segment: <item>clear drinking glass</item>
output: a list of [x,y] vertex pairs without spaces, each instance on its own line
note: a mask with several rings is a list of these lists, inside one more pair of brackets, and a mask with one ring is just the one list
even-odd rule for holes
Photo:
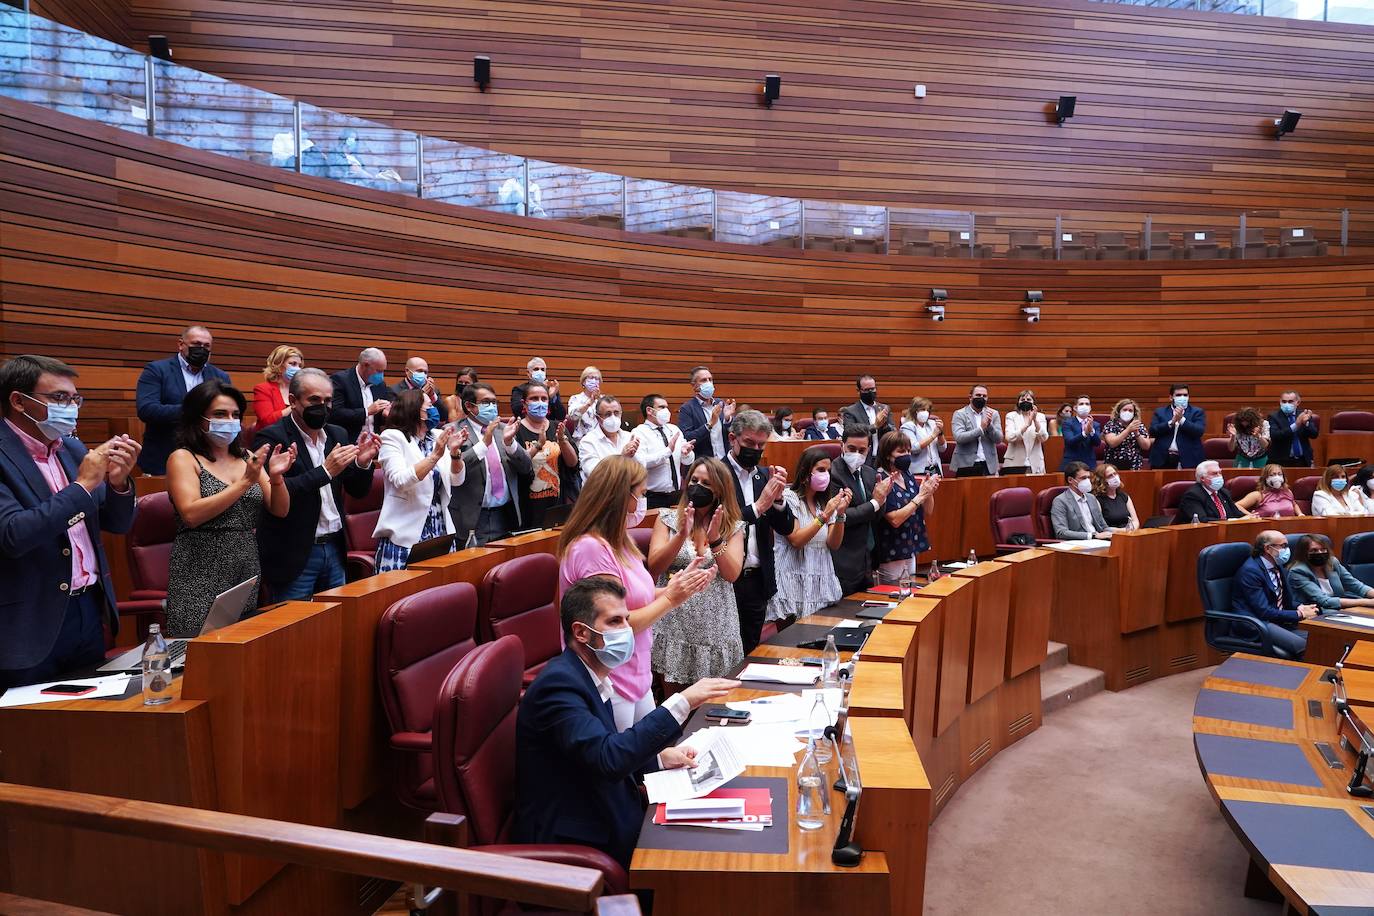
[[808,748],[797,771],[797,791],[796,814],[798,826],[804,830],[815,830],[824,826],[826,815],[830,814],[829,801],[829,789],[820,765],[816,758],[817,745],[814,739],[808,742]]

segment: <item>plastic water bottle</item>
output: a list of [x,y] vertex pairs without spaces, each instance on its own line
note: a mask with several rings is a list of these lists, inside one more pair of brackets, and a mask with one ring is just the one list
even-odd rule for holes
[[971,548],[968,555],[967,564],[970,567],[976,566],[978,562],[977,556],[975,550]]
[[814,746],[814,757],[816,762],[820,764],[827,764],[831,760],[832,754],[829,742],[825,737],[824,732],[832,723],[828,708],[825,703],[823,691],[817,691],[812,707],[807,719],[808,731]]
[[1200,519],[1198,514],[1194,513],[1192,517],[1192,524],[1196,525],[1200,524]]
[[821,680],[823,688],[838,687],[838,675],[840,663],[840,656],[834,640],[833,634],[828,634],[821,658],[822,675]]
[[142,689],[144,706],[153,706],[167,704],[173,699],[171,688],[172,677],[171,660],[166,642],[163,637],[158,624],[151,624],[142,655]]
[[804,830],[815,830],[824,826],[829,807],[828,789],[817,756],[817,740],[811,739],[808,743],[808,748],[798,767],[796,779],[797,798],[796,817],[798,826]]
[[927,576],[928,582],[934,582],[942,577],[943,573],[941,571],[937,561],[933,561]]
[[898,600],[903,600],[911,596],[913,589],[912,575],[908,572],[903,572],[898,579],[898,587],[897,596]]

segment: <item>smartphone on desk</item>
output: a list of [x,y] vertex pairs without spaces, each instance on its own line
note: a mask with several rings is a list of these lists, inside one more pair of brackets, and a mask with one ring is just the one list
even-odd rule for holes
[[42,689],[40,693],[44,695],[48,695],[78,697],[95,691],[96,687],[92,685],[72,684],[55,684]]
[[738,710],[725,706],[711,706],[706,709],[704,714],[708,718],[720,719],[728,723],[734,722],[743,723],[748,721],[751,717],[751,712],[747,710]]

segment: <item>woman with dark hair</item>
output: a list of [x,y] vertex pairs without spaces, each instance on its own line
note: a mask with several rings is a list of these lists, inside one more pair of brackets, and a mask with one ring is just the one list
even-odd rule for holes
[[[844,536],[843,516],[853,495],[836,485],[830,474],[831,458],[823,448],[813,447],[805,450],[799,458],[792,485],[783,492],[783,500],[797,521],[791,534],[773,538],[777,591],[767,604],[765,620],[781,620],[805,617],[840,600],[843,596],[830,553],[839,548]],[[904,433],[888,433],[906,440]]]
[[566,425],[549,419],[551,401],[546,384],[532,381],[525,386],[524,401],[524,415],[520,420],[515,434],[516,442],[529,454],[531,461],[531,474],[520,477],[520,517],[525,527],[544,528],[544,516],[548,509],[560,503],[560,493],[563,469],[577,466],[578,454],[566,432]]
[[792,420],[793,410],[785,405],[775,409],[771,422],[773,430],[769,440],[791,440],[800,438],[799,432],[794,429]]
[[[295,459],[295,446],[286,450],[266,445],[254,452],[245,450],[240,442],[241,420],[247,404],[242,392],[217,380],[206,381],[189,390],[183,402],[176,449],[167,462],[167,486],[177,524],[170,560],[166,614],[168,635],[185,639],[199,635],[215,597],[260,573],[258,549],[255,532],[265,506],[276,518],[287,516],[290,496],[282,478]],[[244,611],[257,607],[257,588],[246,599]]]
[[1268,462],[1268,453],[1270,442],[1268,423],[1255,407],[1244,407],[1236,413],[1232,422],[1226,428],[1230,448],[1234,456],[1234,468],[1263,468]]
[[456,533],[448,506],[451,489],[463,483],[467,469],[459,454],[467,439],[466,430],[455,431],[447,425],[431,431],[427,419],[430,398],[422,389],[409,389],[396,395],[387,414],[387,428],[382,431],[378,460],[383,475],[384,489],[382,507],[373,533],[378,540],[375,564],[377,573],[406,568],[410,551],[418,542]]
[[1333,554],[1331,542],[1327,535],[1309,535],[1299,538],[1293,550],[1289,568],[1289,579],[1296,601],[1302,604],[1314,604],[1322,611],[1335,611],[1355,609],[1359,613],[1374,613],[1374,589],[1355,578]]
[[1355,475],[1352,480],[1351,489],[1358,494],[1363,504],[1366,514],[1374,515],[1374,465],[1364,465]]
[[878,563],[878,577],[881,584],[895,584],[904,575],[914,574],[916,570],[916,557],[929,547],[926,531],[924,508],[940,485],[939,476],[927,476],[918,483],[911,471],[911,448],[907,437],[898,431],[883,436],[879,443],[876,461],[878,469],[891,477],[893,482],[883,509],[883,520],[875,524],[875,559]]

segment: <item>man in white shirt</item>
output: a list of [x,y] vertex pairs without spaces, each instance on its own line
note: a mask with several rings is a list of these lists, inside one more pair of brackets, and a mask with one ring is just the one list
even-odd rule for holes
[[645,422],[634,429],[632,436],[639,441],[634,455],[647,470],[647,504],[650,509],[677,506],[681,492],[682,481],[694,459],[694,443],[682,435],[681,431],[670,422],[671,415],[665,398],[657,394],[649,394],[642,399],[640,406]]
[[996,411],[988,406],[989,394],[986,386],[977,384],[971,387],[969,404],[954,412],[951,423],[956,444],[951,463],[957,477],[997,475],[1000,465],[996,446],[1003,441],[1001,422]]
[[595,410],[599,426],[583,437],[578,448],[581,479],[584,483],[597,465],[603,458],[613,455],[635,456],[642,443],[639,438],[623,430],[622,408],[618,400],[611,396],[602,396],[597,401]]
[[372,465],[381,443],[375,434],[363,433],[357,445],[346,441],[342,427],[327,423],[333,392],[331,380],[321,369],[303,368],[290,382],[288,410],[279,421],[257,431],[252,448],[275,444],[285,451],[295,444],[297,457],[283,478],[291,499],[289,512],[283,519],[265,514],[257,528],[263,578],[274,600],[305,599],[319,591],[345,584],[344,559],[346,552],[342,516],[344,491],[358,499],[367,496],[373,481]]
[[1112,534],[1102,515],[1099,502],[1091,492],[1092,484],[1092,472],[1084,462],[1074,461],[1067,466],[1064,473],[1068,489],[1056,496],[1051,506],[1051,519],[1054,537],[1063,540],[1110,539]]

